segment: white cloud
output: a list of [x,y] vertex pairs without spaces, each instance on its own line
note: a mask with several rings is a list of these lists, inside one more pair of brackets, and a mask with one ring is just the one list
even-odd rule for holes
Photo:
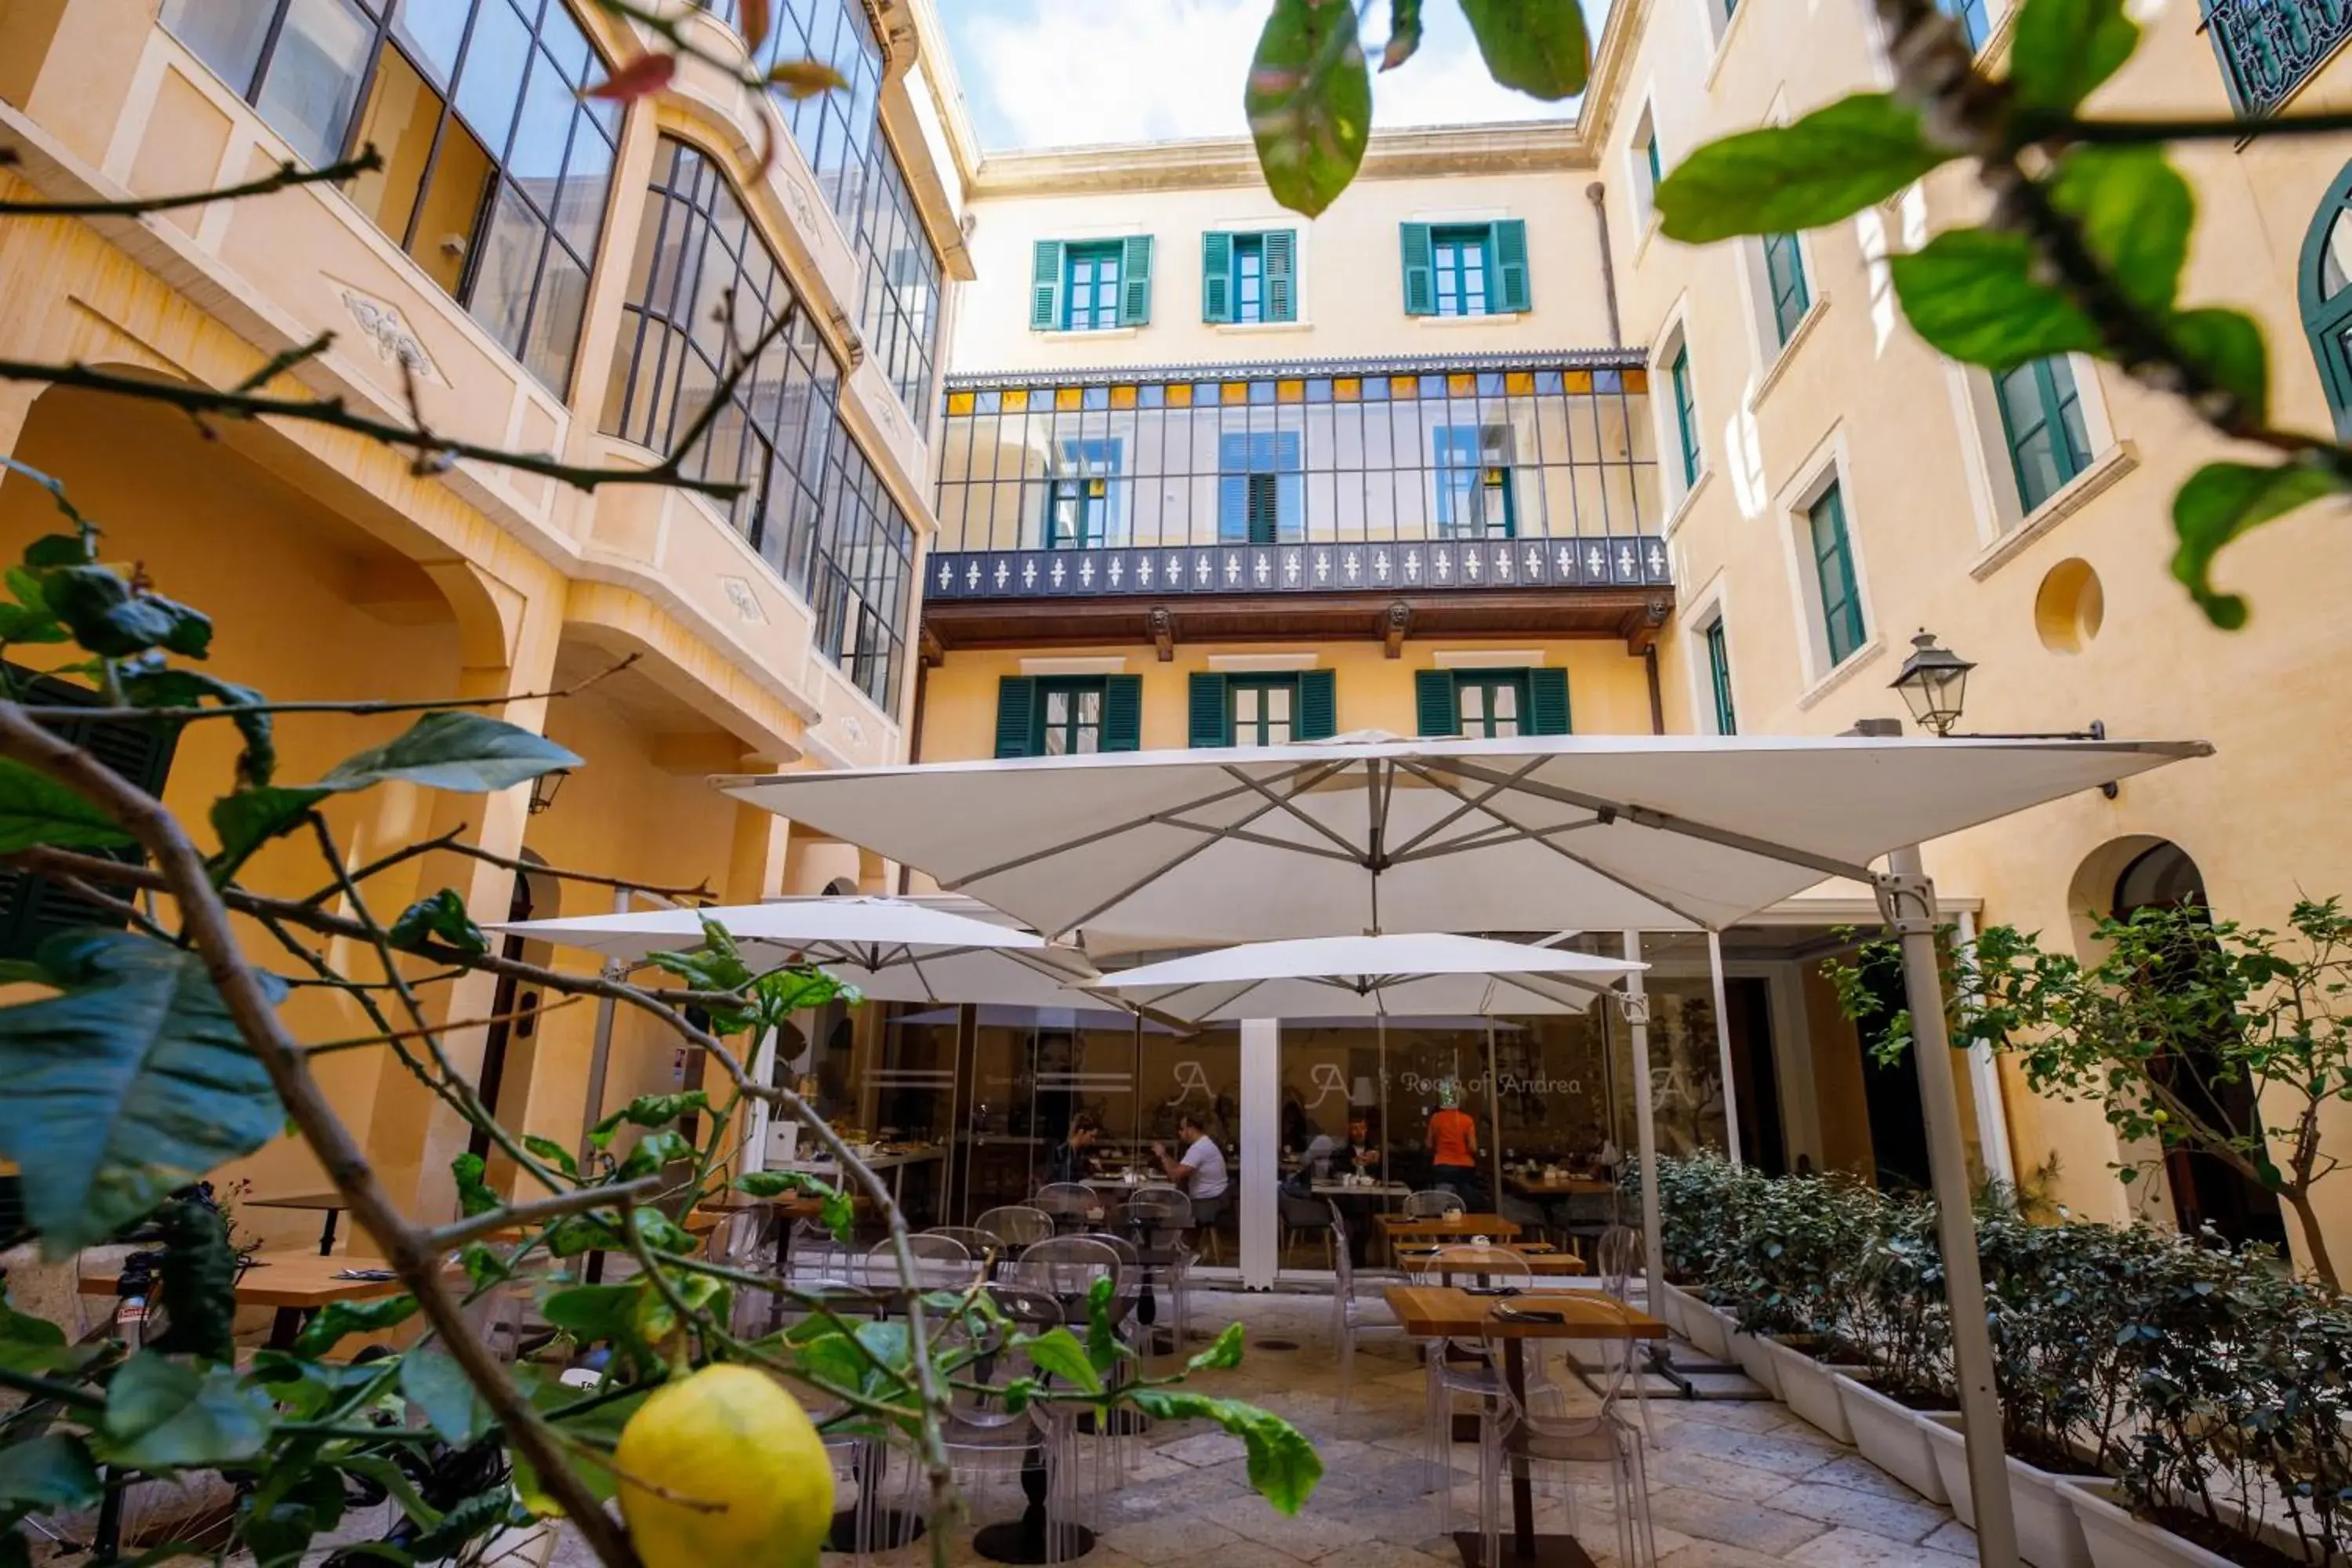
[[[1265,16],[1265,0],[946,0],[961,73],[985,143],[993,147],[1049,147],[1244,134],[1247,129],[1241,100],[1246,68]],[[1375,124],[1388,128],[1555,117],[1571,112],[1499,88],[1491,81],[1457,14],[1432,6],[1430,30],[1420,54],[1404,67],[1375,79]]]

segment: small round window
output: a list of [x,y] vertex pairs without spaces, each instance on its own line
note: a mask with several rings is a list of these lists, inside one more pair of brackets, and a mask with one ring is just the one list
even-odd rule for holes
[[2071,557],[2056,564],[2045,575],[2037,591],[2034,606],[2036,630],[2043,645],[2053,651],[2071,655],[2081,652],[2098,634],[2104,623],[2104,590],[2097,574],[2085,561]]

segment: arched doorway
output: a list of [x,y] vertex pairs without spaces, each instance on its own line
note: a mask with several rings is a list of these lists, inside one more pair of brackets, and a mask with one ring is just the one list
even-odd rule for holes
[[[2284,1217],[2275,1196],[2210,1154],[2175,1149],[2165,1154],[2165,1170],[2176,1222],[2185,1233],[2195,1234],[2208,1227],[2231,1243],[2262,1242],[2288,1252]],[[2116,879],[2111,910],[2118,921],[2149,909],[2204,911],[2210,907],[2200,870],[2187,852],[2169,840],[2159,840],[2133,858]],[[2210,1051],[2191,1051],[2170,1064],[2171,1086],[2215,1121],[2251,1133],[2261,1127],[2252,1088],[2242,1080],[2218,1081]],[[2167,984],[2161,973],[2148,976],[2151,985]]]

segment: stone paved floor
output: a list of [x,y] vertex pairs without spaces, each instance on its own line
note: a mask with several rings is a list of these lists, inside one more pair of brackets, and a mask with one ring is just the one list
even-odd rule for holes
[[[1323,1297],[1201,1294],[1194,1302],[1195,1331],[1239,1318],[1251,1338],[1295,1341],[1297,1351],[1251,1350],[1242,1368],[1197,1379],[1203,1390],[1250,1399],[1279,1413],[1310,1435],[1325,1460],[1326,1477],[1298,1519],[1283,1519],[1247,1489],[1241,1443],[1209,1426],[1160,1429],[1150,1436],[1138,1471],[1101,1503],[1102,1543],[1084,1560],[1092,1568],[1294,1568],[1304,1563],[1343,1568],[1458,1568],[1459,1558],[1439,1531],[1438,1501],[1422,1465],[1423,1375],[1401,1336],[1378,1336],[1362,1342],[1349,1411],[1334,1414],[1337,1373]],[[1753,1568],[1786,1563],[1817,1568],[1954,1568],[1975,1560],[1972,1536],[1943,1508],[1930,1504],[1773,1403],[1697,1403],[1653,1399],[1649,1479],[1661,1568]],[[1605,1487],[1580,1489],[1582,1537],[1601,1563],[1615,1562]],[[997,1485],[972,1494],[972,1517],[984,1522],[1018,1513],[1017,1493]],[[1475,1448],[1458,1457],[1455,1521],[1475,1518]],[[877,1559],[891,1568],[921,1568],[930,1558],[919,1544]],[[1539,1497],[1539,1527],[1562,1528],[1564,1502]],[[964,1542],[955,1552],[957,1564],[982,1562]]]

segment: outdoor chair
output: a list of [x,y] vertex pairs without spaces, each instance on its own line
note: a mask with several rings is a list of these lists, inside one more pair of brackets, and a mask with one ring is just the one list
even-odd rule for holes
[[1328,1258],[1332,1236],[1330,1216],[1327,1210],[1327,1200],[1298,1196],[1287,1191],[1278,1194],[1280,1226],[1280,1257],[1286,1267],[1295,1240],[1301,1233],[1320,1232],[1325,1239],[1327,1247],[1327,1267],[1332,1266]]
[[1038,1190],[1033,1206],[1047,1215],[1062,1226],[1082,1228],[1098,1221],[1106,1205],[1101,1195],[1082,1183],[1049,1183]]
[[1356,1343],[1365,1334],[1380,1332],[1402,1333],[1400,1323],[1370,1321],[1370,1304],[1360,1300],[1355,1293],[1355,1274],[1346,1219],[1335,1199],[1326,1199],[1329,1208],[1328,1224],[1334,1243],[1333,1262],[1335,1276],[1332,1330],[1339,1367],[1339,1386],[1334,1412],[1344,1412],[1349,1398]]
[[1466,1205],[1459,1194],[1448,1189],[1437,1188],[1413,1192],[1403,1201],[1402,1216],[1407,1219],[1445,1218],[1466,1212]]
[[1038,1208],[1024,1205],[1005,1205],[985,1211],[973,1222],[975,1228],[993,1234],[1010,1249],[1016,1250],[1055,1235],[1055,1224],[1052,1215]]
[[1008,1247],[995,1233],[974,1226],[935,1226],[928,1227],[920,1234],[950,1237],[962,1244],[973,1258],[982,1260],[992,1268],[1003,1264],[1019,1249]]
[[[963,1313],[940,1323],[934,1343],[973,1352],[973,1358],[959,1374],[940,1436],[958,1490],[970,1497],[985,1482],[1012,1480],[1016,1497],[1033,1448],[1042,1444],[1046,1478],[1045,1562],[1058,1563],[1075,1555],[1076,1543],[1061,1527],[1078,1521],[1087,1501],[1075,1465],[1075,1410],[1056,1411],[1034,1402],[1016,1411],[1003,1391],[1014,1379],[1039,1372],[1011,1348],[1008,1331]],[[992,1286],[990,1295],[1014,1331],[1041,1334],[1066,1321],[1058,1300],[1050,1294],[1007,1285]]]
[[1600,1239],[1617,1224],[1617,1195],[1613,1193],[1573,1194],[1564,1201],[1566,1222],[1563,1228],[1572,1250],[1588,1263],[1597,1263],[1596,1249]]
[[982,1277],[985,1263],[955,1237],[919,1232],[905,1238],[913,1261],[913,1278],[908,1279],[892,1239],[887,1237],[869,1249],[864,1259],[864,1281],[869,1289],[962,1290]]
[[[1605,1364],[1597,1410],[1574,1415],[1535,1415],[1513,1394],[1506,1379],[1496,1379],[1499,1407],[1481,1426],[1480,1521],[1486,1563],[1499,1563],[1503,1512],[1502,1479],[1507,1468],[1528,1465],[1531,1483],[1552,1470],[1568,1513],[1568,1532],[1579,1536],[1575,1487],[1567,1470],[1570,1466],[1603,1466],[1612,1490],[1612,1514],[1616,1531],[1615,1563],[1625,1568],[1656,1568],[1657,1551],[1650,1511],[1643,1432],[1623,1419],[1622,1400],[1643,1388],[1636,1343],[1631,1340],[1601,1341],[1612,1352]],[[1499,1341],[1486,1345],[1490,1359],[1498,1367],[1505,1352]]]
[[1122,1220],[1125,1226],[1137,1234],[1146,1282],[1165,1283],[1172,1298],[1174,1331],[1180,1352],[1186,1342],[1189,1322],[1189,1297],[1192,1255],[1188,1237],[1196,1222],[1192,1202],[1181,1189],[1170,1184],[1144,1184],[1130,1193]]
[[[1108,1311],[1115,1332],[1139,1355],[1149,1352],[1148,1344],[1136,1349],[1136,1342],[1147,1331],[1137,1317],[1142,1278],[1142,1261],[1139,1248],[1130,1237],[1108,1232],[1087,1231],[1074,1238],[1102,1244],[1118,1257],[1119,1268]],[[1149,1418],[1130,1407],[1102,1435],[1118,1476],[1139,1467],[1141,1447],[1136,1440],[1148,1426]],[[1123,1361],[1108,1380],[1112,1386],[1120,1386],[1133,1378],[1133,1363]]]

